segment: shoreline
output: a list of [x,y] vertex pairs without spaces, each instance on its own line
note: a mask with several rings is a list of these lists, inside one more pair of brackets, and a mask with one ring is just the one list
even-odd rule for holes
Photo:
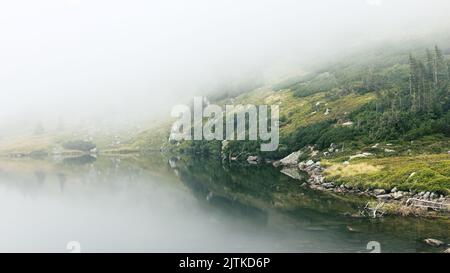
[[362,189],[346,184],[339,184],[335,182],[327,180],[325,174],[326,168],[321,165],[320,161],[314,161],[310,159],[306,161],[297,162],[298,155],[296,151],[288,156],[278,161],[272,162],[273,167],[277,168],[282,173],[296,180],[301,180],[305,177],[302,173],[307,174],[307,180],[299,186],[306,187],[315,190],[340,194],[345,194],[357,196],[364,196],[373,199],[367,203],[365,208],[363,208],[362,213],[365,211],[373,218],[380,217],[384,215],[410,216],[421,217],[450,217],[450,197],[431,192],[401,191],[394,187],[392,190],[378,189]]

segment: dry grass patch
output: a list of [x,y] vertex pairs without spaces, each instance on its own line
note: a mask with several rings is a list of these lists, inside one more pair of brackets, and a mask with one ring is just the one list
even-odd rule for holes
[[347,165],[341,164],[335,164],[326,169],[325,175],[335,176],[339,176],[343,177],[350,176],[365,174],[372,174],[379,171],[383,169],[383,166],[367,164],[369,163],[364,163],[351,164]]

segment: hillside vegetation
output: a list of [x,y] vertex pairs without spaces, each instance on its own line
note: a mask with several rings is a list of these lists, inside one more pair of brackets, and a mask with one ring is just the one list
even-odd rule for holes
[[332,166],[346,161],[353,155],[366,151],[372,156],[354,161],[343,170],[340,166],[331,168],[328,176],[342,183],[353,183],[361,187],[402,188],[437,191],[446,194],[450,186],[450,176],[448,172],[450,144],[450,104],[449,85],[450,75],[448,49],[442,50],[436,46],[428,49],[424,48],[412,50],[387,50],[354,57],[322,67],[308,74],[269,86],[259,88],[234,97],[226,98],[213,102],[220,105],[231,104],[278,104],[280,108],[280,141],[279,150],[272,152],[261,152],[257,141],[229,141],[225,148],[220,141],[184,141],[165,144],[165,148],[177,153],[214,156],[223,160],[246,160],[247,156],[256,155],[263,159],[270,160],[279,159],[295,151],[308,149],[316,152],[309,156],[328,163]]

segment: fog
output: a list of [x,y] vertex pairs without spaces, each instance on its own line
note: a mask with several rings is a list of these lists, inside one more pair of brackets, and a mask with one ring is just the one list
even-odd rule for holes
[[416,36],[440,30],[449,24],[450,2],[445,0],[420,1],[402,0],[330,0],[308,1],[286,0],[254,0],[238,1],[212,0],[126,1],[104,0],[19,0],[0,2],[0,125],[3,133],[39,122],[56,122],[59,118],[75,122],[87,119],[105,122],[140,122],[169,117],[170,109],[174,104],[185,102],[195,94],[204,94],[242,83],[265,84],[284,76],[300,71],[309,64],[342,51],[388,40]]

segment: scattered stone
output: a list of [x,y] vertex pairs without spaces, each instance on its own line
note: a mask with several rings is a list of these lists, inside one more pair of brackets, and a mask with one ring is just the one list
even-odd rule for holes
[[335,145],[337,144],[331,143],[328,149],[328,152],[333,153],[336,149],[337,146]]
[[396,200],[401,199],[403,197],[403,193],[399,191],[394,193],[393,192],[392,197]]
[[349,165],[351,163],[349,161],[345,161],[344,160],[343,165]]
[[389,194],[384,194],[376,196],[378,200],[379,199],[390,199],[393,197]]
[[370,148],[372,148],[376,149],[377,147],[378,149],[379,143],[377,143]]
[[330,109],[328,108],[326,108],[324,115],[329,115],[330,111]]
[[430,238],[426,239],[423,241],[429,245],[436,247],[439,247],[444,245],[444,242],[441,241],[436,239]]
[[305,164],[306,166],[310,166],[314,164],[314,161],[312,160],[308,160]]
[[391,193],[394,193],[398,191],[397,187],[393,187],[395,188],[391,189]]
[[353,122],[351,121],[346,122],[342,123],[342,126],[352,126],[353,124]]
[[384,152],[391,153],[396,151],[394,150],[385,148],[384,151]]
[[333,188],[334,186],[334,184],[332,183],[323,183],[322,186],[328,189],[329,188]]
[[387,192],[383,189],[375,189],[374,192],[375,195],[381,195],[386,193]]
[[259,157],[257,156],[248,156],[247,161],[249,164],[258,164]]
[[372,154],[372,153],[365,152],[363,153],[358,154],[351,156],[350,156],[349,160],[351,160],[355,158],[363,158],[369,156],[373,155]]

